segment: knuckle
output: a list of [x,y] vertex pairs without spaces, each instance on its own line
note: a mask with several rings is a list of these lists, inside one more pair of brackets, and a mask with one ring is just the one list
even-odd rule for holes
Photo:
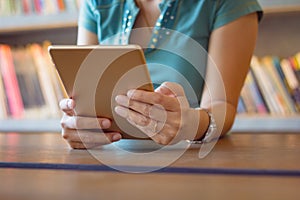
[[143,97],[141,92],[137,90],[135,91],[134,92],[132,98],[133,96],[133,98],[138,100],[141,99],[143,98],[141,97]]
[[184,125],[185,124],[180,121],[182,120],[174,120],[174,124],[172,125],[175,130],[177,130],[181,129]]
[[68,140],[70,137],[70,133],[67,131],[63,130],[62,133],[62,137],[66,140]]
[[146,117],[143,116],[139,118],[139,124],[143,126],[147,126],[150,122]]
[[65,107],[66,101],[66,99],[62,99],[59,103],[59,107],[62,109],[65,109],[66,105]]
[[76,143],[73,142],[69,143],[69,144],[72,149],[84,149],[84,146],[79,143]]
[[73,120],[72,120],[74,124],[73,124],[75,129],[79,129],[81,126],[81,118],[79,117],[73,117]]
[[159,144],[163,145],[167,145],[171,142],[171,138],[169,137],[168,137],[164,136],[166,137],[161,137],[159,141]]
[[82,135],[81,137],[80,135],[80,140],[84,143],[92,143],[94,141],[93,138],[87,135]]
[[166,137],[163,133],[159,133],[161,134],[157,135],[157,137],[152,138],[155,142],[161,145],[165,145],[167,141],[166,138]]
[[66,120],[67,116],[65,115],[64,114],[60,121],[60,124],[62,128],[66,128],[67,127],[66,124]]
[[77,149],[76,148],[77,145],[75,143],[69,142],[69,146],[73,149]]
[[61,120],[60,123],[61,126],[64,130],[66,128],[66,124],[64,120]]
[[157,94],[153,96],[154,100],[155,103],[161,105],[162,105],[163,99],[162,95],[161,95],[157,93]]
[[135,106],[135,101],[131,98],[129,99],[128,100],[128,106],[131,108]]
[[142,112],[145,116],[149,116],[150,114],[150,106],[149,105],[146,105],[142,106]]

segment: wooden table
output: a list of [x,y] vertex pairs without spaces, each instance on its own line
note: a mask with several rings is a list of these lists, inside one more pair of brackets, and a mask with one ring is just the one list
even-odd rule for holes
[[[203,159],[198,158],[199,147],[195,146],[191,147],[174,161],[162,168],[154,168],[160,165],[165,165],[161,161],[167,160],[175,155],[179,155],[182,150],[179,146],[163,150],[156,154],[151,153],[160,148],[147,141],[138,141],[124,140],[116,145],[122,150],[117,152],[111,145],[91,151],[81,150],[71,150],[61,138],[60,134],[52,133],[1,133],[0,138],[0,200],[15,199],[300,199],[300,134],[284,133],[265,134],[235,133],[219,141],[211,153]],[[157,169],[157,171],[146,173],[131,173],[121,172],[115,169],[139,172],[142,170]],[[144,155],[144,159],[139,157],[131,156],[127,151]],[[104,162],[113,166],[103,165],[103,161],[108,158],[109,162]]]

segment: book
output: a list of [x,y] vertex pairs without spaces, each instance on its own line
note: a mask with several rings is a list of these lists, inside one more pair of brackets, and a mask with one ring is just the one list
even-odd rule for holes
[[3,83],[2,76],[0,76],[0,119],[7,119],[9,114],[7,108],[8,110],[7,97],[6,99],[5,89]]
[[11,16],[20,15],[18,16],[27,15],[41,15],[56,14],[62,12],[77,12],[79,8],[79,1],[77,0],[0,0],[0,16]]
[[247,113],[247,111],[244,104],[243,99],[240,95],[239,101],[238,99],[237,113],[242,114]]
[[20,47],[12,49],[13,55],[14,63],[19,85],[22,98],[24,105],[24,118],[38,118],[44,116],[46,112],[45,113],[46,107],[45,98],[43,95],[38,77],[37,71],[30,53],[25,47]]
[[[244,106],[247,112],[248,113],[250,114],[257,113],[257,111],[254,99],[252,95],[251,94],[249,83],[249,81],[245,81],[245,82],[242,88],[241,93],[240,95],[243,101]],[[247,76],[248,78],[248,75]]]
[[296,112],[298,112],[300,111],[299,107],[300,108],[297,104],[299,104],[300,102],[297,102],[297,98],[295,98],[294,93],[297,89],[295,90],[296,89],[291,89],[291,87],[290,87],[286,76],[285,75],[285,74],[282,69],[281,62],[280,64],[281,60],[277,57],[273,57],[273,61],[275,68],[276,68],[283,83],[284,87],[289,95],[289,96],[293,102],[293,104],[296,110]]
[[45,58],[47,66],[48,69],[50,70],[49,75],[51,76],[52,82],[52,83],[54,87],[58,102],[64,98],[67,98],[68,96],[67,92],[66,92],[62,82],[52,61],[51,60],[50,56],[48,52],[48,47],[52,44],[48,41],[44,41],[44,42],[42,46],[44,53]]
[[296,107],[299,112],[300,108],[300,83],[296,76],[296,75],[291,64],[288,59],[282,59],[280,63],[281,64],[281,68],[283,72],[285,75],[288,88]]
[[264,99],[268,108],[269,112],[272,114],[283,114],[282,110],[277,106],[278,102],[276,99],[276,98],[273,86],[272,86],[268,76],[267,76],[266,72],[261,65],[259,59],[255,56],[253,56],[251,60],[251,69],[252,69],[257,81],[259,88]]
[[2,1],[4,0],[0,1],[0,16],[6,16],[10,14],[9,2],[7,1]]
[[296,62],[299,70],[300,68],[300,52],[296,54],[295,57]]
[[53,77],[51,74],[54,72],[48,67],[49,65],[47,59],[48,58],[44,55],[44,51],[42,46],[38,44],[35,43],[28,46],[27,49],[30,53],[35,65],[39,81],[42,92],[46,103],[49,108],[48,113],[49,111],[49,117],[58,117],[59,110],[58,103],[57,104],[58,99],[55,92],[55,84],[52,79]]
[[266,56],[261,59],[262,64],[263,64],[265,69],[266,69],[275,92],[274,95],[276,95],[278,102],[278,107],[279,105],[283,112],[283,114],[292,114],[296,113],[296,109],[294,105],[294,103],[290,97],[290,96],[287,90],[284,85],[284,83],[280,77],[280,76],[274,64],[273,59],[271,56]]
[[34,10],[34,8],[32,0],[20,0],[22,1],[18,3],[22,3],[23,10],[23,14],[27,15],[32,14],[33,14]]
[[57,2],[57,6],[59,11],[61,12],[65,10],[65,0],[56,0]]
[[257,113],[264,114],[268,113],[268,110],[264,100],[257,84],[257,81],[255,77],[254,76],[252,69],[250,69],[249,72],[246,77],[245,84],[247,84],[249,86],[249,90],[250,94],[253,98],[254,103],[256,108]]
[[4,119],[10,117],[15,119],[18,118],[56,118],[61,117],[61,113],[58,102],[63,98],[65,98],[61,83],[58,79],[57,73],[50,59],[47,49],[50,43],[46,42],[42,44],[33,43],[26,46],[12,47],[8,45],[0,45],[0,66],[1,70],[0,83],[0,119]]
[[289,60],[291,67],[292,67],[295,74],[299,82],[300,80],[300,68],[296,59],[296,57],[291,57],[287,59]]
[[2,77],[8,102],[8,104],[10,112],[12,118],[22,118],[24,113],[24,107],[19,87],[15,70],[13,58],[10,46],[2,44],[1,46],[0,44],[0,65]]
[[66,0],[64,1],[65,5],[65,10],[67,10],[69,12],[76,12],[79,8],[78,4],[76,0]]
[[33,0],[34,10],[36,14],[42,14],[43,10],[42,11],[43,7],[42,2],[41,0]]

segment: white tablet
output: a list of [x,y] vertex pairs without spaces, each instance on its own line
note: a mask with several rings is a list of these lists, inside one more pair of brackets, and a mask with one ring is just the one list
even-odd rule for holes
[[109,118],[112,122],[112,127],[107,131],[118,131],[122,133],[124,138],[144,139],[148,138],[145,134],[135,127],[130,124],[127,120],[117,115],[113,110],[116,105],[115,100],[116,95],[124,94],[131,89],[141,89],[149,91],[153,91],[153,86],[149,74],[142,48],[137,45],[113,46],[103,46],[101,45],[93,46],[57,45],[49,46],[49,52],[53,62],[69,97],[74,99],[76,103],[75,111],[77,116],[102,117]]

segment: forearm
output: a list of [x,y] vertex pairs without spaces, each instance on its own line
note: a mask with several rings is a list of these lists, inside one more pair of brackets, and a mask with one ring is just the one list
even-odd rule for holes
[[77,41],[77,45],[97,45],[98,43],[97,35],[94,33],[93,33],[82,27],[80,27],[78,28]]

